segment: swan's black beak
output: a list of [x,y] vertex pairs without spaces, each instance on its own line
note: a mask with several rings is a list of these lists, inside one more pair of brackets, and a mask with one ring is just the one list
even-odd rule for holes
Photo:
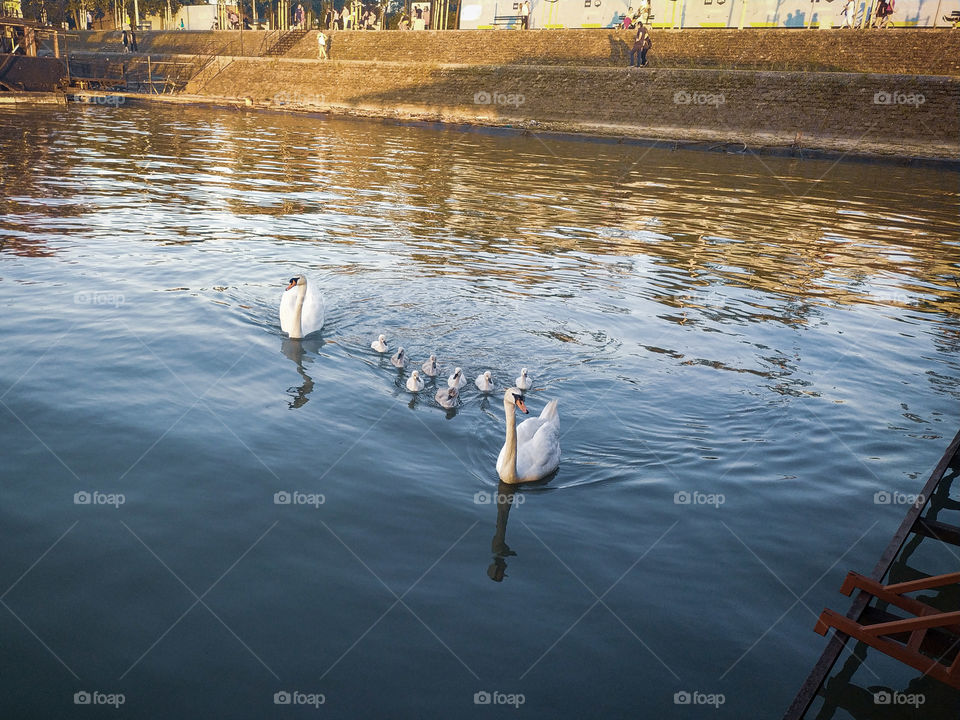
[[286,288],[286,290],[289,290],[294,288],[297,284],[297,278],[291,278],[289,282],[289,284]]
[[522,397],[514,395],[515,400],[515,404],[523,413],[528,414],[528,411],[525,405],[524,400]]

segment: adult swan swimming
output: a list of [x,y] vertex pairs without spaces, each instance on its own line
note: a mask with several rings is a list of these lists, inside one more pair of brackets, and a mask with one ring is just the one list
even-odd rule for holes
[[514,386],[506,391],[503,402],[506,419],[506,436],[505,443],[499,454],[496,467],[502,483],[514,484],[537,481],[547,476],[558,468],[561,456],[559,425],[559,418],[556,399],[549,402],[538,418],[530,418],[516,426],[516,408],[527,414],[522,392]]
[[281,329],[288,334],[291,339],[300,339],[322,328],[324,321],[324,303],[322,294],[312,286],[308,286],[306,277],[302,274],[290,279],[281,300],[279,311]]

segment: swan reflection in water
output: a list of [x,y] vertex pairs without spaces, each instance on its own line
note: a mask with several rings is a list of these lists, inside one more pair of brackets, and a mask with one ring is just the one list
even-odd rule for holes
[[511,507],[515,501],[519,505],[525,500],[524,495],[516,496],[517,486],[500,482],[496,493],[491,499],[497,508],[496,531],[491,544],[493,559],[487,570],[488,577],[495,582],[502,582],[505,576],[507,567],[506,558],[518,554],[509,548],[505,540],[508,519]]
[[312,392],[314,385],[312,378],[304,369],[304,362],[305,356],[310,363],[309,355],[318,353],[323,344],[321,339],[300,340],[287,338],[282,341],[281,352],[297,365],[297,371],[303,380],[301,385],[288,388],[287,392],[291,399],[288,405],[290,409],[300,408],[309,401],[308,395]]

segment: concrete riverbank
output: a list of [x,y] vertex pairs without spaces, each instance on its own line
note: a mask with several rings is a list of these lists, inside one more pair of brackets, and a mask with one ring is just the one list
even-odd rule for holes
[[[960,153],[960,34],[947,31],[847,32],[785,31],[701,31],[659,32],[649,68],[626,68],[627,33],[612,31],[511,32],[467,31],[451,33],[333,33],[330,62],[302,56],[316,53],[316,33],[305,32],[293,35],[244,33],[243,54],[223,54],[219,49],[240,50],[240,33],[149,33],[140,44],[153,60],[176,61],[190,69],[178,92],[187,97],[251,107],[496,126],[640,139],[742,144],[752,149],[811,149],[856,154],[957,159]],[[114,54],[112,33],[85,33],[74,57],[135,65],[145,57]],[[285,42],[282,57],[263,55]],[[459,54],[459,63],[443,62]]]

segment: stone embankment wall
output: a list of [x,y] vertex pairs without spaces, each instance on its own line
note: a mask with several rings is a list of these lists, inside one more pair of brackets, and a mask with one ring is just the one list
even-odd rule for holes
[[188,89],[206,96],[238,98],[251,105],[306,110],[333,110],[380,116],[542,128],[619,136],[743,143],[752,146],[789,145],[878,153],[891,153],[951,155],[960,137],[960,79],[858,74],[666,69],[627,69],[526,66],[427,66],[409,63],[381,64],[238,58],[215,70]]
[[[821,149],[855,153],[960,158],[960,31],[756,31],[696,30],[656,32],[650,68],[625,68],[628,34],[614,31],[568,31],[360,32],[333,32],[330,62],[316,61],[316,33],[306,33],[281,59],[256,55],[279,36],[244,32],[242,55],[238,32],[163,32],[143,34],[141,51],[195,59],[199,71],[185,88],[186,95],[256,107],[529,128],[639,138]],[[83,45],[93,51],[112,41],[113,33],[82,33]],[[813,63],[819,72],[802,70]]]
[[[786,70],[960,76],[960,33],[946,29],[870,31],[764,29],[760,30],[691,29],[680,31],[656,30],[653,34],[654,46],[649,55],[651,67],[681,67]],[[336,31],[330,34],[331,59],[387,62],[402,61],[428,64],[626,66],[633,34],[628,31],[585,30],[479,31],[397,32]],[[199,55],[262,56],[280,38],[277,33],[212,31],[208,32],[170,31],[141,33],[138,37],[142,53]],[[120,33],[92,31],[79,33],[79,40],[71,42],[71,52],[122,52]],[[305,34],[283,57],[316,58],[317,52],[316,31]]]

